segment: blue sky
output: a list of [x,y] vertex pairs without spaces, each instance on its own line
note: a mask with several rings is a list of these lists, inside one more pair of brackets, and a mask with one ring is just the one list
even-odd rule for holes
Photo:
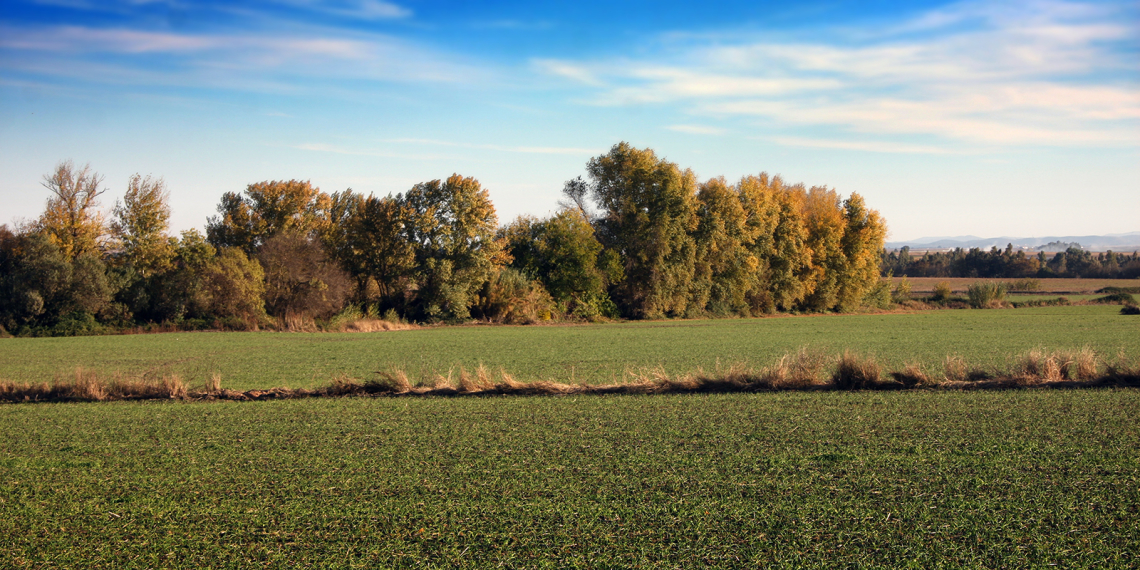
[[347,188],[378,195],[405,191],[414,183],[459,173],[477,178],[489,189],[503,223],[520,214],[547,215],[556,209],[562,182],[583,173],[586,161],[622,139],[692,169],[703,179],[768,171],[788,180],[860,193],[887,218],[892,240],[945,235],[1070,235],[1140,231],[1140,5],[1135,2],[798,2],[729,2],[708,6],[692,2],[450,2],[355,0],[329,1],[0,0],[0,224],[35,218],[48,195],[39,182],[62,159],[88,164],[105,176],[104,207],[108,212],[134,172],[165,177],[178,230],[204,226],[222,194],[261,180],[305,178],[329,193]]

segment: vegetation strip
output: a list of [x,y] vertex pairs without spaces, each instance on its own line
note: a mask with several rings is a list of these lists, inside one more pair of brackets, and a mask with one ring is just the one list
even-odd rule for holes
[[202,391],[190,391],[181,377],[168,376],[152,381],[117,378],[107,379],[89,371],[77,370],[73,379],[40,384],[0,382],[0,402],[104,401],[125,400],[257,400],[355,396],[473,396],[516,395],[520,396],[754,392],[792,390],[811,391],[847,390],[972,389],[1115,387],[1140,387],[1140,362],[1129,362],[1121,356],[1112,362],[1102,363],[1094,351],[1060,352],[1030,351],[1002,370],[986,370],[969,364],[959,357],[949,356],[944,360],[941,378],[918,365],[908,365],[903,370],[885,371],[875,359],[847,352],[834,359],[803,349],[759,370],[736,366],[710,374],[700,371],[671,377],[662,369],[633,372],[623,382],[610,384],[565,383],[552,381],[519,381],[503,370],[497,380],[483,365],[470,373],[461,367],[457,377],[437,375],[429,385],[414,385],[403,370],[376,372],[377,378],[365,381],[339,376],[326,386],[315,389],[279,388],[239,391],[222,388],[220,376],[212,376]]

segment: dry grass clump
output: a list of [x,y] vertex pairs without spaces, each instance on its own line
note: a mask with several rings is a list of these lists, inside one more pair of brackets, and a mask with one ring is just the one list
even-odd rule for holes
[[832,384],[839,389],[850,390],[858,390],[876,387],[880,382],[882,374],[882,369],[873,357],[863,357],[846,350],[839,359],[831,378]]
[[774,365],[763,369],[760,374],[760,379],[772,389],[800,389],[819,384],[822,374],[828,363],[828,358],[820,352],[811,351],[804,347],[795,353],[782,356]]
[[348,322],[340,323],[336,329],[337,332],[378,332],[389,331],[410,330],[418,328],[417,326],[412,324],[365,317]]
[[931,377],[921,365],[912,363],[905,365],[904,370],[891,372],[890,376],[905,387],[911,388],[936,386],[939,383]]
[[149,378],[127,378],[117,374],[108,378],[97,373],[80,367],[75,369],[74,373],[66,377],[58,376],[52,382],[28,383],[0,382],[0,401],[98,401],[132,399],[182,399],[187,397],[188,391],[185,381],[178,374],[173,374]]

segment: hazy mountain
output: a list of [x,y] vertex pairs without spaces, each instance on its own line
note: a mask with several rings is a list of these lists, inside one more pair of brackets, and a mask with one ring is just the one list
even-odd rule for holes
[[913,249],[944,248],[959,248],[968,249],[973,248],[988,249],[992,247],[1005,248],[1007,244],[1012,244],[1014,248],[1033,249],[1052,244],[1049,250],[1063,250],[1068,246],[1058,245],[1078,243],[1084,249],[1095,251],[1113,250],[1118,251],[1131,251],[1140,250],[1140,231],[1120,234],[1073,236],[1019,237],[1003,237],[983,238],[975,236],[927,237],[910,240],[885,243],[888,250],[908,246]]

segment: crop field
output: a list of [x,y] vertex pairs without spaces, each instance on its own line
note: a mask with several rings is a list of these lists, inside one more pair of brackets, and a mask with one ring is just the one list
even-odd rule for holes
[[[1039,284],[1039,288],[1035,293],[1044,294],[1051,293],[1072,295],[1083,294],[1094,294],[1097,290],[1107,287],[1140,287],[1140,279],[1061,278],[1045,278],[1036,280]],[[908,277],[912,292],[918,294],[928,294],[934,291],[935,286],[941,282],[949,283],[953,292],[958,293],[965,293],[970,285],[980,282],[995,282],[1002,283],[1016,281],[1016,279],[1000,278],[951,278],[929,277]],[[893,277],[892,282],[897,285],[904,278],[900,277]]]
[[862,392],[660,396],[427,399],[346,399],[232,403],[159,403],[0,405],[0,567],[494,567],[532,568],[819,567],[845,566],[1135,568],[1140,562],[1140,390],[1024,390],[995,392]]
[[370,333],[191,333],[59,338],[0,339],[0,381],[37,382],[72,376],[77,368],[132,376],[179,375],[193,387],[219,372],[224,387],[239,390],[279,387],[310,388],[328,384],[336,374],[367,380],[378,371],[401,369],[414,380],[484,365],[495,373],[501,368],[521,380],[550,379],[566,382],[602,383],[620,381],[627,372],[659,367],[672,375],[702,369],[709,372],[736,364],[763,366],[803,347],[833,356],[848,349],[877,358],[885,366],[900,367],[911,362],[938,369],[945,356],[958,355],[978,366],[1004,366],[1012,358],[1031,349],[1076,350],[1088,346],[1110,359],[1121,353],[1132,359],[1140,357],[1140,318],[1119,315],[1119,305],[1099,305],[987,310],[938,310],[909,313],[778,317],[755,319],[690,320],[554,326],[466,326]]

